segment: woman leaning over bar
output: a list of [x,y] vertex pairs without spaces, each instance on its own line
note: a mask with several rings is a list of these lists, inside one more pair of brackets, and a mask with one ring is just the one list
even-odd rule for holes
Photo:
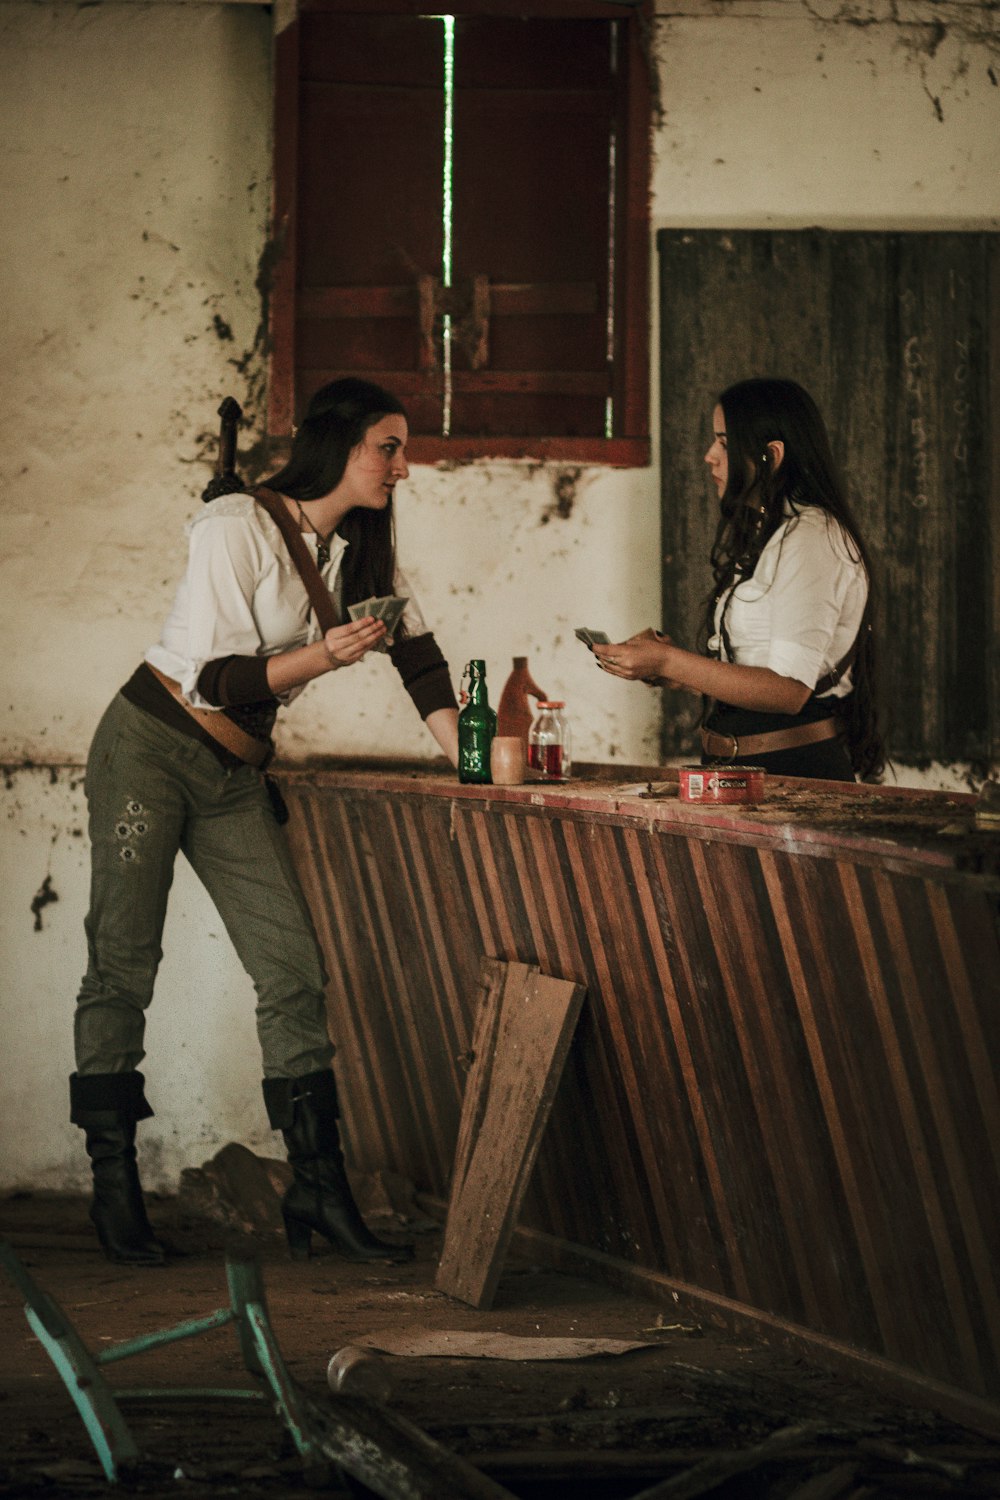
[[775,774],[846,781],[877,776],[886,762],[875,707],[870,567],[866,550],[837,471],[823,419],[810,395],[795,382],[777,379],[748,379],[723,391],[713,411],[713,439],[705,457],[720,500],[720,517],[710,558],[714,579],[703,623],[708,655],[683,650],[650,629],[620,644],[593,647],[601,666],[616,676],[656,682],[702,694],[706,704],[701,733],[703,764],[756,764]]
[[[261,504],[250,492],[215,499],[188,525],[188,565],[159,640],[113,700],[96,731],[85,774],[92,856],[91,900],[86,925],[89,960],[75,1015],[76,1070],[70,1079],[71,1119],[83,1129],[93,1172],[92,1218],[107,1258],[124,1263],[159,1263],[165,1254],[147,1219],[136,1163],[136,1123],[152,1114],[141,1073],[145,1012],[152,995],[175,857],[182,850],[215,903],[257,994],[256,1020],[263,1061],[263,1096],[271,1127],[282,1131],[294,1176],[282,1206],[292,1254],[307,1254],[313,1230],[326,1237],[340,1254],[355,1260],[400,1258],[401,1249],[373,1237],[360,1216],[345,1175],[324,997],[326,974],[310,914],[286,844],[280,798],[265,776],[276,713],[314,679],[349,668],[385,639],[386,624],[370,616],[322,630],[280,528],[298,530],[341,619],[352,604],[395,593],[410,599],[388,654],[433,736],[454,765],[457,761],[457,707],[448,669],[394,557],[393,498],[396,482],[407,477],[407,422],[401,403],[375,385],[351,379],[332,382],[315,395],[294,438],[289,463],[269,480]],[[352,696],[345,683],[341,704],[349,713]]]

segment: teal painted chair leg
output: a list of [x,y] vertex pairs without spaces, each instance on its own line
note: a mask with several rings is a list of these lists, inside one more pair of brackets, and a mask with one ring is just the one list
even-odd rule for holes
[[299,1392],[287,1369],[269,1320],[263,1281],[257,1263],[226,1260],[230,1296],[245,1366],[271,1392],[276,1409],[292,1439],[310,1479],[315,1483],[328,1472],[330,1466],[311,1424]]
[[[114,1483],[122,1467],[137,1462],[141,1455],[117,1403],[130,1399],[269,1399],[289,1432],[311,1482],[320,1482],[331,1467],[310,1424],[304,1402],[287,1369],[269,1320],[262,1277],[255,1261],[226,1260],[231,1305],[201,1318],[121,1342],[92,1357],[58,1303],[35,1284],[7,1241],[0,1241],[0,1263],[25,1297],[25,1314],[73,1398],[108,1480]],[[98,1366],[125,1359],[162,1345],[216,1329],[234,1322],[245,1367],[258,1383],[259,1390],[196,1387],[154,1388],[126,1388],[112,1391]]]
[[25,1316],[61,1376],[78,1410],[108,1480],[115,1481],[120,1466],[136,1462],[140,1454],[111,1389],[73,1327],[54,1299],[40,1289],[20,1262],[8,1242],[0,1240],[0,1261],[25,1298]]

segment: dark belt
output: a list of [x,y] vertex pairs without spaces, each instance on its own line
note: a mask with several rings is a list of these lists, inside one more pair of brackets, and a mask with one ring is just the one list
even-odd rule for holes
[[200,709],[189,703],[184,697],[179,683],[162,672],[147,661],[146,666],[171,694],[202,728],[215,740],[250,765],[261,767],[271,759],[274,747],[270,741],[262,741],[248,734],[223,712]]
[[835,738],[842,732],[841,725],[834,717],[802,724],[786,729],[739,737],[729,734],[721,734],[705,728],[701,729],[702,750],[708,756],[727,760],[790,749]]

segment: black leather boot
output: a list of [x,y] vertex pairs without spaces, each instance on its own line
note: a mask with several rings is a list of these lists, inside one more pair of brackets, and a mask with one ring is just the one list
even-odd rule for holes
[[70,1075],[71,1120],[85,1131],[86,1148],[92,1164],[94,1196],[90,1214],[106,1257],[117,1264],[160,1265],[165,1261],[164,1247],[157,1241],[147,1216],[137,1169],[135,1138],[137,1121],[154,1114],[145,1098],[143,1074],[133,1072],[124,1074]]
[[282,1212],[292,1258],[308,1258],[313,1230],[324,1236],[341,1256],[352,1261],[398,1261],[412,1258],[413,1246],[390,1244],[372,1235],[362,1219],[347,1178],[337,1125],[338,1111],[336,1087],[332,1072],[322,1071],[295,1079],[265,1079],[262,1088],[271,1126],[282,1131],[294,1178],[283,1199]]

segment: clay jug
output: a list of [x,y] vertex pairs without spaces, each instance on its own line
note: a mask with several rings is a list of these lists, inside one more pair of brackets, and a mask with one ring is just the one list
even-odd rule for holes
[[548,696],[534,681],[529,670],[527,656],[513,657],[513,668],[503,688],[497,709],[498,723],[497,733],[502,736],[516,736],[522,740],[527,751],[528,736],[534,715],[529,702],[529,696],[541,701]]

